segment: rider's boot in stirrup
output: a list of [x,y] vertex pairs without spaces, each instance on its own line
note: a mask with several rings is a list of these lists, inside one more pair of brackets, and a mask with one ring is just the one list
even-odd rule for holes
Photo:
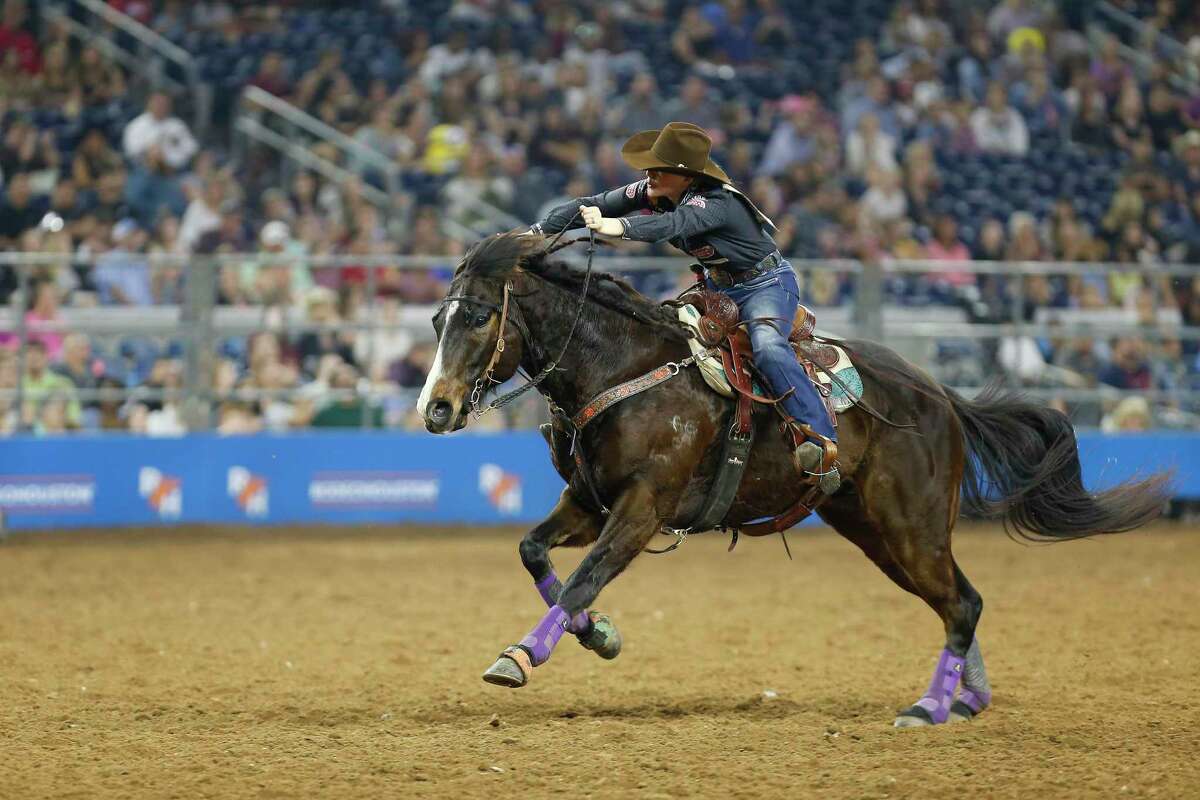
[[824,494],[833,494],[840,487],[841,477],[837,462],[837,446],[835,442],[814,432],[807,425],[792,423],[791,427],[794,441],[799,440],[800,444],[795,447],[793,454],[793,461],[797,470],[806,476],[810,474],[818,476],[818,484]]

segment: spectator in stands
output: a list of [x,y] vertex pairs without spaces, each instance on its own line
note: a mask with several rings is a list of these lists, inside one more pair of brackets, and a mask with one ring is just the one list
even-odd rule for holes
[[1107,33],[1103,37],[1099,53],[1093,59],[1090,66],[1089,73],[1096,86],[1110,102],[1115,101],[1122,88],[1132,76],[1132,71],[1121,55],[1119,49],[1120,43],[1115,34]]
[[986,105],[975,110],[971,115],[971,126],[975,141],[982,151],[1018,156],[1023,156],[1027,153],[1029,145],[1029,134],[1024,120],[1018,112],[1008,104],[1007,95],[1004,85],[998,82],[994,82],[988,86]]
[[875,168],[868,172],[868,187],[859,204],[861,224],[868,226],[878,223],[887,223],[901,218],[907,210],[907,200],[900,186],[900,177],[898,171]]
[[357,368],[350,364],[342,363],[334,371],[331,379],[330,388],[339,393],[340,397],[317,412],[310,422],[314,428],[384,428],[382,408],[356,393],[360,378]]
[[41,71],[41,55],[37,41],[30,30],[29,23],[28,7],[25,0],[5,0],[0,17],[0,60],[10,55],[15,59],[15,64],[22,72],[33,75]]
[[717,140],[720,136],[720,129],[717,112],[717,104],[708,83],[698,75],[692,74],[685,79],[679,90],[677,96],[666,102],[663,107],[663,119],[687,120],[705,129]]
[[459,173],[446,184],[442,191],[442,197],[447,216],[459,224],[475,230],[487,224],[487,212],[479,207],[480,202],[489,206],[506,207],[511,203],[515,187],[509,177],[493,167],[490,151],[481,144],[476,144],[467,156]]
[[857,129],[849,134],[846,145],[846,168],[851,175],[866,175],[870,169],[875,168],[890,171],[898,168],[895,156],[896,140],[880,129],[878,117],[872,113],[865,113],[860,117]]
[[336,295],[326,287],[313,287],[305,297],[307,330],[301,334],[297,342],[297,353],[301,368],[307,376],[315,376],[322,356],[331,354],[338,355],[346,364],[357,367],[354,351],[354,333],[334,330],[340,321],[336,305]]
[[40,402],[35,415],[35,421],[32,427],[32,431],[36,436],[57,435],[71,432],[81,426],[76,422],[72,422],[70,415],[72,400],[71,396],[61,392],[56,392],[47,396]]
[[123,219],[132,217],[132,209],[126,199],[126,171],[120,167],[107,171],[100,177],[95,193],[96,199],[89,213],[101,227],[110,226]]
[[1021,83],[1014,87],[1014,100],[1013,105],[1026,122],[1031,134],[1060,134],[1067,117],[1067,110],[1065,102],[1053,85],[1047,68],[1043,65],[1031,71]]
[[662,103],[653,74],[649,72],[643,72],[636,75],[624,97],[617,102],[610,111],[606,120],[606,129],[611,136],[618,138],[626,138],[640,131],[660,127],[663,119]]
[[1022,211],[1016,211],[1009,217],[1009,242],[1005,257],[1009,261],[1037,261],[1044,260],[1046,254],[1044,246],[1039,237],[1035,219],[1030,213]]
[[878,117],[880,129],[897,140],[901,133],[901,127],[898,117],[891,101],[890,91],[886,80],[880,75],[875,75],[865,83],[865,93],[846,101],[841,110],[841,129],[844,135],[857,129],[859,120],[864,114],[871,113]]
[[1184,131],[1184,123],[1180,110],[1179,100],[1169,86],[1163,81],[1152,83],[1147,97],[1146,122],[1151,134],[1155,150],[1162,152],[1169,151],[1173,142]]
[[283,56],[277,51],[267,51],[261,58],[257,72],[254,77],[250,80],[250,84],[279,97],[287,97],[291,92],[291,84],[287,77]]
[[306,296],[314,284],[309,265],[303,260],[304,246],[294,240],[286,223],[277,220],[266,223],[260,232],[259,239],[261,259],[246,262],[241,269],[241,283],[248,295],[267,305],[288,305]]
[[983,101],[988,85],[998,77],[998,62],[993,60],[992,43],[985,30],[975,29],[967,38],[967,53],[959,60],[956,68],[959,91],[965,99],[978,103]]
[[69,178],[62,178],[56,183],[50,198],[48,211],[57,216],[62,222],[62,228],[68,236],[77,239],[86,235],[92,223],[91,219],[87,214],[87,207],[85,201],[81,198],[74,181]]
[[[359,128],[353,138],[361,144],[396,164],[407,164],[415,154],[415,145],[396,125],[396,109],[391,103],[386,103],[373,110],[370,123]],[[380,168],[364,160],[355,160],[354,169],[365,179],[374,172],[380,177],[374,182],[382,184]]]
[[[51,367],[56,373],[68,379],[77,390],[93,390],[98,388],[103,374],[103,365],[101,360],[93,358],[90,339],[83,333],[71,333],[64,338],[61,350],[61,361]],[[88,398],[84,403],[85,408],[96,408],[98,404],[96,398]]]
[[126,218],[112,227],[112,248],[98,257],[95,272],[93,277],[103,303],[115,305],[152,305],[155,301],[152,290],[149,264],[143,252],[146,241],[146,235],[134,219]]
[[96,108],[120,101],[125,97],[127,85],[123,72],[103,55],[95,45],[88,45],[81,50],[79,58],[79,72],[82,82],[83,104],[88,107]]
[[7,436],[16,432],[20,424],[20,415],[16,405],[15,391],[18,381],[17,355],[15,351],[0,346],[0,436]]
[[[689,66],[711,60],[718,45],[716,29],[710,20],[706,18],[699,7],[689,6],[684,8],[679,23],[674,29],[671,39],[671,50],[676,59],[681,63]],[[671,119],[684,119],[673,115],[665,115]]]
[[61,320],[58,313],[59,307],[59,298],[58,289],[52,281],[40,278],[31,285],[29,309],[25,315],[28,342],[35,340],[42,342],[50,360],[56,361],[61,357],[64,337]]
[[112,148],[102,128],[92,127],[85,131],[77,148],[72,163],[72,175],[80,191],[90,191],[96,189],[101,176],[113,170],[123,169],[123,163],[120,154]]
[[1154,423],[1153,416],[1149,402],[1144,397],[1127,397],[1118,402],[1111,413],[1105,417],[1101,424],[1102,431],[1110,432],[1137,431],[1145,431],[1151,429]]
[[80,418],[80,408],[72,382],[49,368],[49,359],[46,346],[40,339],[30,339],[25,345],[25,372],[22,378],[22,390],[25,407],[22,412],[22,425],[30,429],[36,421],[41,402],[51,395],[61,393],[70,398],[66,416],[72,425],[78,425]]
[[182,216],[178,239],[182,252],[195,252],[200,240],[205,234],[217,231],[221,224],[221,206],[227,198],[226,187],[229,179],[224,174],[212,178],[203,186],[203,190],[192,199]]
[[1111,362],[1099,375],[1100,382],[1119,389],[1127,389],[1148,390],[1152,388],[1152,373],[1146,357],[1146,345],[1142,340],[1130,337],[1116,339],[1112,344],[1112,355]]
[[22,172],[18,172],[8,175],[4,200],[0,205],[0,248],[16,248],[23,233],[39,224],[46,211],[45,203],[34,196],[29,174]]
[[[0,174],[11,175],[21,172],[27,173],[42,187],[47,187],[57,176],[60,158],[54,135],[49,131],[40,132],[28,119],[18,117],[8,126],[0,150]],[[41,188],[39,193],[48,193],[46,188]]]
[[145,111],[130,122],[123,132],[123,151],[131,161],[143,164],[150,172],[176,173],[185,168],[199,149],[196,141],[188,127],[181,119],[172,115],[171,99],[165,92],[155,92],[149,98]]
[[1149,139],[1151,133],[1143,116],[1143,104],[1140,90],[1135,82],[1129,80],[1121,90],[1115,113],[1110,130],[1112,146],[1128,152],[1132,151],[1135,143],[1143,139]]
[[762,160],[757,171],[759,175],[778,176],[794,164],[807,162],[814,157],[817,145],[815,134],[816,101],[812,98],[798,95],[789,95],[780,101],[778,108],[783,116],[774,128],[763,152]]

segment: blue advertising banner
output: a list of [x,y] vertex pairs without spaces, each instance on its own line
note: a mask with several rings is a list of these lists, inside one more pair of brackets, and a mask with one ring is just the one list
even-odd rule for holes
[[265,523],[426,521],[480,523],[540,520],[556,501],[563,484],[551,466],[543,439],[529,432],[438,437],[432,435],[308,432],[282,436],[220,437],[203,433],[169,440],[127,436],[19,438],[0,441],[0,511],[8,528],[132,525],[184,522],[258,522]]
[[[552,508],[562,487],[540,435],[528,431],[496,434],[462,434],[440,437],[417,433],[323,432],[235,437],[197,434],[171,440],[122,435],[0,439],[0,513],[10,529],[186,523],[294,523],[421,522],[487,524],[538,522]],[[1177,496],[1200,499],[1200,433],[1079,434],[1086,486],[1098,489],[1156,469],[1175,468]]]

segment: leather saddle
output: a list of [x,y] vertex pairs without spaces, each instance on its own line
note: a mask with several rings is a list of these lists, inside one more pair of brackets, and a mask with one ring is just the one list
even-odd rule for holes
[[[749,338],[735,302],[725,294],[699,286],[682,294],[672,305],[690,304],[700,312],[701,317],[696,327],[701,343],[710,348],[718,348],[730,383],[740,397],[747,396],[753,401],[772,403],[777,401],[767,400],[754,396],[752,378],[754,360]],[[832,424],[836,428],[837,418],[828,387],[817,380],[817,364],[829,368],[828,360],[838,358],[833,349],[814,340],[815,314],[802,303],[797,309],[789,339],[798,361],[817,388]]]

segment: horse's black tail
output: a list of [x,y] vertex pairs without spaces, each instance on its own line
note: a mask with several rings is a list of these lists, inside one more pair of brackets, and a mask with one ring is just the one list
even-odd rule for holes
[[968,452],[963,477],[963,510],[969,514],[1002,519],[1008,533],[1028,539],[1071,539],[1130,530],[1158,518],[1170,498],[1170,473],[1161,472],[1139,481],[1130,481],[1100,492],[1089,492],[1083,487],[1080,462],[1074,430],[1063,413],[1025,401],[1019,394],[992,387],[970,401],[950,390],[945,391],[963,427]]

